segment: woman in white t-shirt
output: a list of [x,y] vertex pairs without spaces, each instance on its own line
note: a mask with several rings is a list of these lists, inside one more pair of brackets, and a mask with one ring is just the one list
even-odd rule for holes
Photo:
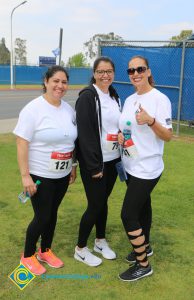
[[148,261],[147,257],[152,255],[153,251],[149,243],[149,238],[152,219],[151,197],[151,193],[158,181],[164,168],[162,156],[163,156],[164,141],[170,141],[172,135],[171,112],[171,104],[168,98],[162,93],[153,87],[154,86],[151,71],[149,67],[147,59],[141,56],[135,56],[129,62],[129,67],[127,71],[131,82],[137,92],[127,98],[125,102],[119,123],[121,133],[119,133],[119,142],[123,147],[123,153],[122,160],[127,176],[127,191],[124,199],[121,216],[126,233],[133,248],[133,250],[126,258],[129,263],[136,263],[126,271],[119,275],[120,279],[126,281],[133,281],[152,274],[153,271]]
[[96,238],[94,242],[94,251],[101,254],[105,259],[116,259],[116,254],[109,246],[106,239],[106,226],[108,211],[108,200],[116,180],[117,176],[115,165],[120,159],[118,143],[119,120],[120,114],[120,104],[118,96],[112,85],[115,69],[113,62],[107,57],[98,57],[94,63],[93,70],[93,76],[91,81],[91,85],[81,91],[76,104],[76,115],[78,131],[78,146],[76,150],[79,162],[81,176],[87,197],[88,205],[81,219],[79,230],[78,244],[75,248],[74,258],[79,261],[91,266],[97,266],[101,264],[102,260],[93,254],[87,247],[87,241],[93,227],[96,226]]
[[[34,216],[27,229],[25,247],[24,252],[21,258],[21,263],[36,275],[41,275],[47,271],[38,261],[42,261],[55,268],[61,268],[64,264],[51,250],[51,246],[57,220],[57,212],[60,204],[67,190],[69,184],[74,182],[76,177],[76,165],[72,164],[73,160],[74,143],[77,137],[77,131],[75,119],[75,113],[71,106],[61,99],[67,91],[69,77],[65,69],[60,66],[53,66],[47,70],[44,79],[43,88],[44,94],[33,100],[24,107],[20,113],[18,122],[13,132],[17,137],[17,142],[18,162],[21,175],[24,192],[29,194],[34,212]],[[36,244],[41,235],[41,246],[36,254]],[[39,186],[36,185],[37,179],[41,182]]]

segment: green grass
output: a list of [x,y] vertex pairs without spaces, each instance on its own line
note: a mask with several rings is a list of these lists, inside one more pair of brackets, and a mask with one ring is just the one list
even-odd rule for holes
[[[188,122],[184,121],[186,122],[181,122],[180,125],[179,132],[179,136],[190,137],[194,138],[194,127],[190,127],[188,126]],[[176,136],[177,133],[177,125],[175,124],[173,124],[173,131]]]
[[[92,268],[78,262],[73,259],[74,248],[77,240],[77,235],[80,218],[86,205],[86,201],[79,175],[75,184],[70,187],[60,207],[58,221],[53,245],[53,249],[65,261],[65,267],[57,270],[47,267],[48,275],[60,275],[75,274],[92,276],[96,274],[101,278],[95,279],[46,279],[37,277],[21,292],[7,276],[19,265],[19,258],[23,248],[26,228],[33,214],[30,203],[22,204],[18,202],[17,195],[22,190],[16,159],[15,139],[12,134],[0,135],[0,149],[1,195],[0,200],[1,216],[0,220],[1,236],[0,244],[1,274],[1,282],[0,299],[7,299],[71,299],[98,299],[165,300],[189,300],[194,299],[194,252],[193,248],[194,228],[194,184],[193,180],[194,164],[193,154],[194,150],[194,144],[189,141],[174,140],[166,144],[164,157],[165,163],[165,170],[160,181],[152,195],[153,213],[153,225],[151,234],[152,246],[154,250],[154,254],[150,261],[154,270],[154,275],[134,283],[120,282],[116,274],[125,270],[128,266],[124,259],[129,249],[129,244],[125,235],[120,218],[120,212],[125,191],[125,184],[117,182],[109,202],[109,215],[107,227],[107,237],[113,248],[118,253],[118,258],[114,261],[103,260],[103,264],[96,268]],[[88,247],[92,248],[95,232],[93,231],[90,237]]]

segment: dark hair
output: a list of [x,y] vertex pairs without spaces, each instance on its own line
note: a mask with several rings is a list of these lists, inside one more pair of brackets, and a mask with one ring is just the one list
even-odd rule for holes
[[[97,69],[99,64],[101,63],[99,62],[105,62],[110,63],[112,67],[114,72],[115,72],[115,66],[113,62],[110,58],[105,56],[102,56],[98,58],[94,61],[93,68],[93,73],[95,73],[96,69]],[[113,98],[118,99],[118,95],[112,85],[110,85],[109,88],[110,97]],[[96,82],[95,78],[94,77],[93,75],[90,81],[90,84],[95,84]]]
[[62,72],[66,75],[67,79],[68,82],[69,80],[69,76],[65,68],[61,66],[57,65],[54,66],[51,67],[50,66],[44,75],[43,80],[42,86],[43,84],[43,90],[44,94],[46,91],[46,87],[44,83],[45,79],[47,82],[54,74],[58,72]]
[[[135,55],[137,56],[133,56],[129,61],[130,62],[134,59],[138,58],[143,60],[149,70],[149,64],[148,59],[140,55]],[[155,85],[154,80],[152,74],[148,77],[148,81],[151,86],[154,87],[154,83]]]

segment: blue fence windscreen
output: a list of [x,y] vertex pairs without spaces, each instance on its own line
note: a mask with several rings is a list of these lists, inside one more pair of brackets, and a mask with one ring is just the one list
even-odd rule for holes
[[[33,66],[24,66],[16,65],[18,66],[14,66],[13,70],[14,84],[18,85],[21,84],[32,84],[30,85],[37,84],[41,84],[43,80],[43,77],[48,67],[44,66],[45,67]],[[90,68],[66,68],[68,73],[69,73],[69,84],[76,85],[85,85],[89,84],[92,74],[92,69]],[[0,65],[0,84],[10,84],[10,66],[8,65]]]
[[[129,77],[126,71],[128,67],[128,62],[133,56],[140,55],[145,57],[148,59],[150,68],[155,82],[156,88],[168,96],[172,105],[172,115],[175,120],[177,117],[178,109],[180,78],[181,69],[182,49],[181,47],[140,47],[132,46],[134,47],[124,46],[103,46],[101,49],[101,55],[110,57],[113,61],[116,69],[115,76],[115,81],[114,85],[117,90],[122,102],[130,95],[134,93],[134,89],[129,82]],[[194,48],[186,48],[184,73],[182,98],[181,117],[182,120],[193,120],[194,118]]]

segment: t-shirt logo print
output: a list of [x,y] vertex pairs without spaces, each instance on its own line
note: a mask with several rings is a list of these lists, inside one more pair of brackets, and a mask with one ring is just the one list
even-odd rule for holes
[[171,125],[172,123],[172,122],[171,118],[166,118],[168,119],[165,119],[167,125]]

